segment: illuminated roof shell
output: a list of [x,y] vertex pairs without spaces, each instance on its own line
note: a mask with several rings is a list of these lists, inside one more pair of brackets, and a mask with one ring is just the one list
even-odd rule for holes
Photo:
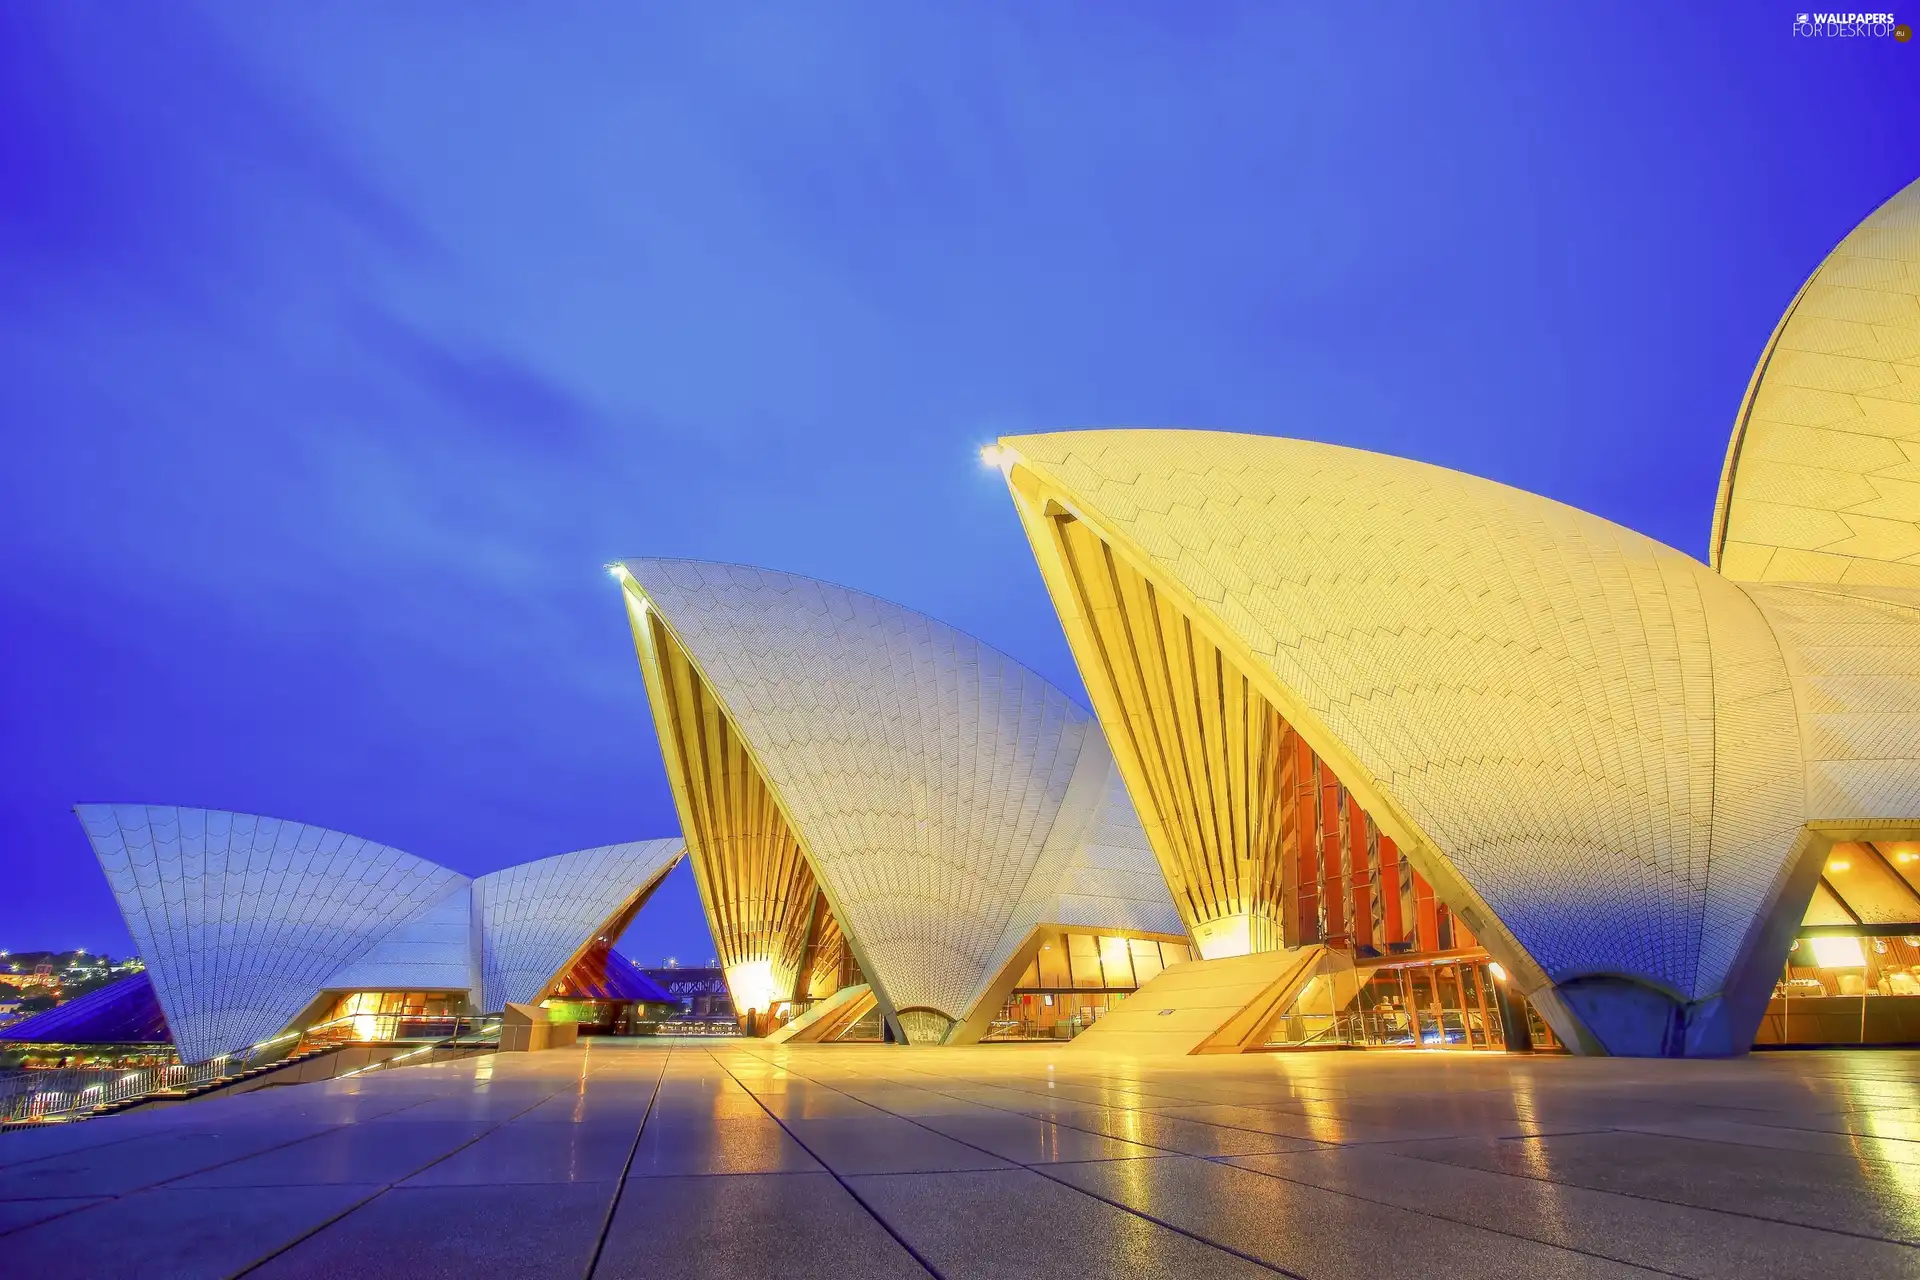
[[1007,467],[1017,483],[1020,468],[1199,618],[1400,844],[1463,894],[1474,931],[1555,983],[1584,975],[1623,975],[1685,1003],[1715,994],[1788,874],[1805,808],[1793,698],[1781,649],[1761,612],[1741,589],[1685,555],[1605,520],[1516,489],[1418,462],[1305,441],[1211,432],[1117,429],[1007,438]]
[[637,558],[623,563],[630,588],[665,622],[748,745],[797,835],[866,975],[891,1010],[929,1010],[952,1022],[964,1018],[1036,923],[1078,923],[1179,935],[1184,933],[1092,716],[1025,666],[962,632],[898,604],[817,579],[747,566]]
[[592,943],[599,930],[626,927],[624,918],[650,893],[681,856],[685,844],[676,838],[626,843],[573,852],[520,864],[480,877],[473,882],[474,911],[482,943],[482,1009],[497,1010],[509,1003],[537,1002],[550,985]]
[[83,805],[75,807],[123,913],[183,1062],[198,1062],[260,1042],[282,1031],[323,992],[355,990],[456,990],[478,993],[473,1003],[485,1012],[537,996],[604,927],[624,921],[678,859],[682,842],[663,839],[582,851],[505,869],[475,881],[410,854],[338,832],[272,818],[171,806]]
[[384,935],[461,885],[463,876],[398,850],[331,830],[251,815],[165,806],[83,805],[77,809],[140,952],[183,1061],[196,1062],[260,1041],[277,1033],[314,998],[336,971],[371,952]]
[[1734,580],[1920,588],[1920,181],[1894,195],[1841,242],[1812,275],[1781,319],[1755,371],[1732,436],[1717,498],[1710,548],[1713,565]]

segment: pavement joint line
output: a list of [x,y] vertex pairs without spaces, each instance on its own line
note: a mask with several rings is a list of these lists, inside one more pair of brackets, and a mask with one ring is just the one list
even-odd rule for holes
[[[1877,1242],[1894,1244],[1913,1249],[1920,1249],[1920,1241],[1907,1240],[1839,1227],[1823,1226],[1729,1208],[1719,1208],[1663,1199],[1643,1193],[1615,1188],[1600,1188],[1574,1182],[1563,1182],[1529,1173],[1504,1170],[1489,1170],[1470,1165],[1463,1166],[1410,1151],[1397,1151],[1386,1153],[1454,1169],[1463,1168],[1531,1180],[1558,1187],[1574,1187],[1582,1190],[1602,1192],[1640,1201],[1699,1211],[1719,1213],[1736,1217],[1840,1235]],[[1787,1152],[1783,1154],[1806,1154]]]
[[[58,1219],[99,1207],[109,1201],[117,1201],[150,1191],[169,1188],[169,1184],[315,1139],[358,1122],[330,1123],[321,1130],[179,1174],[118,1192],[96,1192],[74,1197],[9,1197],[13,1201],[53,1199],[82,1198],[91,1201],[45,1218],[7,1228],[0,1228],[0,1237],[33,1228]],[[53,1154],[17,1165],[0,1168],[0,1177],[10,1170],[16,1171],[40,1159],[58,1159],[66,1156],[98,1151],[130,1141],[136,1141],[155,1134],[134,1134],[127,1137]],[[420,1102],[379,1114],[384,1115],[397,1114]],[[112,1118],[99,1116],[98,1121]]]
[[[513,1113],[500,1122],[407,1173],[404,1177],[373,1185],[375,1189],[368,1195],[270,1250],[254,1260],[229,1274],[226,1280],[238,1280],[319,1233],[393,1189],[401,1183],[448,1159],[501,1129],[516,1119],[558,1095],[562,1090],[557,1089],[552,1093],[540,1098],[521,1110]],[[425,1098],[413,1107],[443,1099]],[[411,1109],[409,1105],[384,1114],[394,1114]],[[289,1143],[267,1150],[278,1150],[298,1143]],[[345,1123],[328,1130],[348,1128]]]
[[[1624,1125],[1608,1131],[1631,1133],[1644,1136],[1779,1152],[1795,1155],[1840,1159],[1863,1165],[1876,1177],[1893,1177],[1900,1181],[1901,1175],[1890,1172],[1895,1169],[1915,1168],[1915,1164],[1878,1158],[1869,1152],[1857,1152],[1845,1155],[1837,1152],[1827,1152],[1696,1134],[1682,1134]],[[1908,1142],[1912,1140],[1850,1133],[1834,1133],[1830,1131],[1789,1129],[1777,1126],[1755,1126],[1773,1128],[1784,1132],[1813,1134],[1862,1142]],[[1916,1154],[1920,1154],[1920,1145],[1916,1145]],[[1571,1136],[1555,1134],[1542,1136]]]
[[[1274,1135],[1269,1130],[1255,1129],[1247,1126],[1226,1124],[1189,1117],[1177,1116],[1169,1116],[1164,1118],[1205,1125],[1212,1127],[1260,1134],[1266,1136],[1295,1136],[1293,1135]],[[1065,1096],[1063,1100],[1072,1105],[1098,1107],[1105,1110],[1156,1115],[1160,1114],[1158,1110],[1113,1105]],[[1023,1093],[1036,1098],[1061,1101],[1064,1096],[1050,1090],[1046,1091],[1014,1088],[1009,1086],[1009,1091]],[[1325,1118],[1314,1116],[1308,1113],[1297,1113],[1289,1110],[1285,1113],[1297,1115],[1302,1119],[1310,1121]],[[974,1101],[961,1096],[932,1089],[928,1090],[961,1101]],[[1225,1104],[1201,1102],[1180,1103],[1180,1105],[1245,1105],[1243,1104]],[[995,1107],[1013,1114],[1029,1114],[1002,1107]],[[1078,1128],[1078,1126],[1067,1125],[1064,1121],[1049,1121],[1063,1124],[1063,1127]],[[1331,1140],[1302,1138],[1301,1140],[1326,1142]],[[993,1106],[994,1104],[975,1103],[978,1105]],[[1097,1133],[1096,1129],[1083,1131]],[[918,1072],[922,1076],[928,1073]]]
[[[978,1103],[972,1105],[985,1106],[1009,1115],[1018,1116],[1067,1129],[1176,1155],[1193,1155],[1193,1153],[1165,1147],[1136,1138],[1117,1138],[1100,1130],[1088,1128],[1050,1114],[1038,1114]],[[1335,1140],[1308,1138],[1292,1135],[1275,1134],[1269,1131],[1242,1126],[1228,1125],[1185,1117],[1162,1117],[1170,1120],[1296,1142],[1311,1142],[1325,1146],[1349,1145]],[[1080,1104],[1100,1107],[1105,1110],[1122,1112],[1128,1114],[1141,1114],[1132,1108],[1108,1107],[1103,1104]],[[958,1101],[971,1101],[954,1095],[942,1094],[953,1097]],[[1249,1154],[1276,1154],[1272,1153],[1244,1153]],[[1151,1116],[1159,1113],[1147,1112]]]
[[[1297,1185],[1307,1186],[1331,1194],[1340,1195],[1366,1203],[1376,1204],[1389,1208],[1398,1209],[1437,1221],[1444,1221],[1454,1225],[1486,1231],[1492,1234],[1509,1236],[1509,1238],[1520,1239],[1568,1252],[1598,1258],[1606,1261],[1634,1267],[1654,1274],[1675,1275],[1680,1273],[1668,1272],[1641,1264],[1626,1262],[1621,1259],[1550,1241],[1540,1240],[1533,1237],[1467,1222],[1441,1215],[1373,1199],[1356,1193],[1322,1186],[1280,1176],[1244,1166],[1227,1164],[1228,1161],[1245,1156],[1200,1156],[1167,1148],[1158,1147],[1151,1143],[1137,1142],[1131,1139],[1119,1139],[1173,1156],[1181,1156],[1221,1164],[1247,1172],[1271,1177]],[[1738,1211],[1713,1209],[1695,1205],[1683,1205],[1649,1196],[1639,1195],[1629,1192],[1619,1192],[1608,1189],[1605,1194],[1617,1194],[1649,1203],[1655,1203],[1699,1211],[1723,1213],[1752,1220],[1774,1222],[1783,1225],[1804,1227],[1809,1224],[1794,1223],[1761,1215],[1744,1213]],[[1105,1197],[1057,1178],[1049,1179],[1101,1200],[1176,1231],[1181,1229],[1152,1216],[1129,1207],[1116,1201],[1109,1200]],[[1893,1240],[1888,1237],[1877,1236],[1835,1228],[1810,1227],[1809,1229],[1830,1231],[1835,1234],[1845,1235],[1863,1239],[1906,1245],[1910,1247],[1918,1247],[1907,1241]],[[1361,1147],[1383,1145],[1394,1140],[1378,1140],[1369,1142],[1349,1143],[1327,1143],[1318,1150],[1343,1150],[1349,1147]],[[1472,1141],[1498,1141],[1502,1139],[1491,1139],[1476,1135],[1460,1135],[1425,1139],[1401,1140],[1424,1142],[1457,1141],[1463,1138]],[[1409,1153],[1388,1152],[1384,1154],[1402,1155],[1410,1159],[1420,1159],[1427,1163],[1441,1164],[1449,1168],[1475,1168],[1475,1166],[1457,1166],[1444,1161],[1437,1161]],[[1556,1182],[1550,1179],[1531,1178],[1553,1186],[1572,1186],[1591,1191],[1600,1191],[1601,1189],[1581,1186],[1581,1184]],[[1246,1153],[1246,1156],[1258,1155],[1283,1155],[1306,1154],[1310,1152],[1292,1151],[1290,1152]],[[1022,1165],[1043,1176],[1047,1176],[1045,1165]],[[1226,1249],[1230,1252],[1235,1252],[1204,1237],[1194,1236],[1194,1238],[1204,1240],[1215,1247]],[[821,1087],[831,1089],[833,1086],[820,1081],[809,1081]],[[1048,1120],[1041,1123],[1055,1123],[1070,1128],[1075,1127],[1056,1120]],[[1577,1131],[1597,1133],[1617,1131],[1610,1129]],[[1264,1266],[1272,1266],[1250,1257],[1249,1260]],[[1100,1136],[1109,1136],[1090,1130],[1081,1130]],[[1553,1134],[1551,1135],[1529,1135],[1532,1136],[1572,1136],[1574,1135]],[[962,1141],[963,1145],[973,1146],[958,1139],[952,1139],[950,1135],[942,1135],[956,1141]],[[1024,1113],[1008,1111],[1009,1115],[1023,1115]],[[1532,1175],[1516,1174],[1504,1175],[1532,1177]],[[1501,1171],[1479,1170],[1481,1172],[1501,1173]],[[901,1116],[899,1118],[911,1121],[911,1117]],[[1090,1162],[1058,1162],[1062,1163],[1092,1163]],[[1268,1135],[1282,1138],[1287,1135]],[[1183,1230],[1182,1234],[1193,1234]],[[915,1074],[926,1075],[924,1071]],[[929,1130],[938,1134],[939,1130]],[[989,1108],[996,1110],[1004,1110],[1000,1108]],[[1038,1117],[1026,1117],[1038,1120]],[[931,1128],[922,1124],[922,1128]],[[990,1105],[977,1103],[973,1105]],[[1195,1121],[1194,1123],[1207,1123]],[[995,1153],[985,1152],[990,1155]],[[1294,1273],[1285,1272],[1290,1275]]]
[[[1601,1196],[1619,1196],[1647,1203],[1656,1203],[1694,1213],[1703,1213],[1763,1221],[1798,1229],[1822,1232],[1917,1248],[1909,1242],[1874,1236],[1865,1236],[1846,1230],[1776,1219],[1719,1208],[1668,1201],[1610,1188],[1591,1187],[1583,1184],[1558,1182],[1505,1171],[1484,1169],[1477,1166],[1446,1165],[1449,1170],[1475,1172],[1496,1178],[1513,1177],[1525,1177],[1533,1181],[1542,1181],[1552,1186],[1582,1191]],[[1253,1173],[1298,1185],[1351,1195],[1355,1198],[1399,1208],[1409,1207],[1353,1192],[1340,1191],[1300,1178],[1292,1178],[1274,1171],[1231,1164],[1235,1160],[1253,1158],[1252,1157],[1209,1157],[1208,1159]],[[1498,1228],[1491,1228],[1475,1223],[1464,1223],[1460,1220],[1409,1208],[1410,1212],[1422,1213],[1428,1216],[1530,1240],[1575,1252],[1590,1253],[1586,1250]],[[1401,1152],[1368,1152],[1372,1155],[1398,1159],[1419,1160],[1423,1163],[1447,1163],[1428,1160],[1423,1157]],[[1686,1273],[1668,1272],[1647,1264],[1635,1263],[1601,1254],[1590,1255],[1665,1274],[1682,1275]],[[1286,1155],[1314,1155],[1314,1152],[1271,1153]],[[1343,1148],[1329,1148],[1337,1151]]]
[[848,1183],[847,1179],[825,1161],[755,1094],[726,1066],[713,1051],[709,1050],[709,1055],[720,1070],[726,1073],[736,1086],[749,1094],[776,1124],[832,1177],[851,1198],[930,1275],[939,1280],[946,1280],[944,1274],[925,1257],[854,1188]]
[[[1129,1215],[1152,1223],[1210,1248],[1239,1258],[1249,1263],[1296,1280],[1305,1280],[1299,1274],[1228,1245],[1210,1239],[1193,1231],[1095,1192],[1050,1175],[1045,1168],[1007,1159],[991,1151],[934,1129],[910,1118],[881,1108],[887,1114],[1007,1164],[1009,1168],[976,1170],[931,1170],[917,1171],[929,1174],[959,1172],[1002,1174],[1022,1170],[1042,1177],[1072,1192],[1106,1204]],[[820,1087],[839,1092],[834,1086],[823,1081],[809,1080]],[[897,1174],[872,1174],[857,1176],[880,1177],[901,1176]]]
[[[1456,1226],[1534,1243],[1553,1249],[1622,1265],[1650,1273],[1688,1279],[1688,1273],[1673,1271],[1585,1248],[1524,1233],[1486,1225],[1340,1188],[1336,1188],[1270,1171],[1230,1163],[1234,1160],[1249,1157],[1200,1157],[1200,1158],[1248,1173],[1401,1211]],[[1308,1152],[1291,1152],[1282,1155],[1313,1154]]]
[[645,1129],[657,1101],[676,1047],[669,1045],[640,1120],[608,1205],[605,1217],[583,1275],[589,1280],[598,1268]]

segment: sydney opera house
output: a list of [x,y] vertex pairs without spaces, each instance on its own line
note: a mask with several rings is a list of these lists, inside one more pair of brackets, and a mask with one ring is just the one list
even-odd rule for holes
[[739,565],[638,558],[616,565],[682,837],[562,855],[473,880],[398,851],[291,823],[188,810],[85,806],[80,814],[135,936],[183,1059],[223,1052],[385,992],[431,993],[481,1012],[554,998],[596,965],[684,849],[744,1029],[786,1043],[868,1040],[931,1046],[1048,1038],[1139,1053],[1200,1054],[1327,1046],[1550,1050],[1636,1056],[1730,1055],[1758,1044],[1920,1042],[1920,183],[1876,211],[1823,262],[1776,327],[1738,410],[1703,563],[1631,530],[1532,493],[1414,461],[1294,439],[1185,430],[1095,430],[1005,437],[985,453],[1001,471],[1089,695],[1091,712],[1007,655],[914,610],[813,578]]
[[[582,984],[602,989],[632,967],[611,946],[684,851],[679,839],[644,841],[561,854],[472,878],[384,845],[300,823],[233,813],[157,806],[81,805],[77,811],[147,969],[131,983],[150,984],[164,1028],[183,1062],[196,1063],[243,1050],[287,1031],[333,1022],[359,1023],[368,1038],[392,1039],[399,1026],[448,1024],[471,1012],[493,1012],[562,996]],[[6,1039],[35,1038],[31,1021],[7,1029]]]

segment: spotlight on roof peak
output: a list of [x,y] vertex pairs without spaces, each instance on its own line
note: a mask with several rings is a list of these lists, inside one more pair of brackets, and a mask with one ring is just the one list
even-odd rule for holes
[[1006,471],[1018,460],[1014,451],[996,443],[984,446],[979,452],[980,459],[983,465]]

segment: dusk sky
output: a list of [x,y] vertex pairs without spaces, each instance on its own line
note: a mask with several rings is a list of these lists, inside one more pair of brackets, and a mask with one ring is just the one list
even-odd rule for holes
[[[468,873],[677,828],[610,559],[655,554],[744,561],[826,578],[902,602],[974,633],[1083,695],[1001,480],[976,455],[997,434],[1088,426],[1187,426],[1289,435],[1398,453],[1541,491],[1703,556],[1722,453],[1756,357],[1797,288],[1843,234],[1920,172],[1920,41],[1795,39],[1787,6],[1130,4],[117,5],[25,0],[0,6],[0,469],[0,947],[128,950],[129,938],[70,806],[85,801],[167,802],[281,816],[375,839]],[[684,867],[626,937],[629,955],[703,962],[712,948]]]

